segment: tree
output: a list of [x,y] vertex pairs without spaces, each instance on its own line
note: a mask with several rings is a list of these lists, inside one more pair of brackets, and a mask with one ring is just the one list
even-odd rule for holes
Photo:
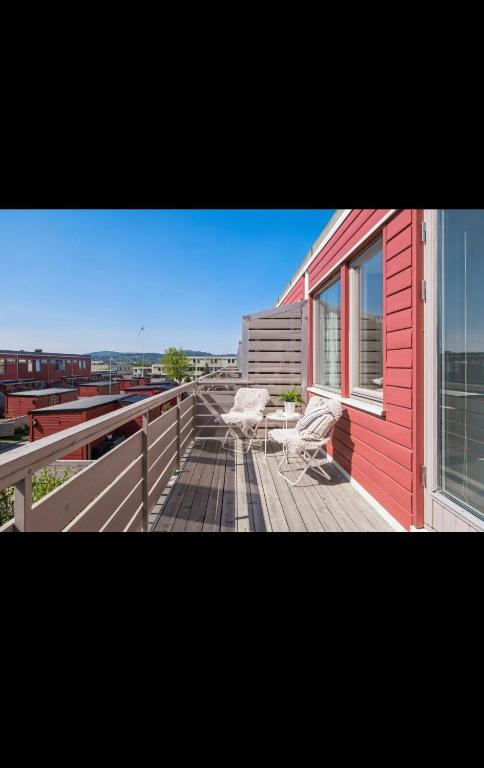
[[191,366],[189,358],[181,348],[171,347],[165,351],[162,361],[166,374],[172,379],[179,382],[191,371]]

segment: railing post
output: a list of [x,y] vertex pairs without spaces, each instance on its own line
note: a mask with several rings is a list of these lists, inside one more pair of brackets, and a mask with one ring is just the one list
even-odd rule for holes
[[177,470],[180,470],[181,462],[181,451],[180,447],[181,443],[180,432],[180,415],[181,395],[177,395],[176,414],[176,466]]
[[15,526],[18,531],[23,532],[28,529],[29,516],[32,508],[32,475],[29,473],[26,477],[16,483],[14,487],[14,514]]
[[149,414],[148,411],[143,414],[142,431],[142,493],[143,515],[143,532],[148,532],[148,527],[149,506],[148,497],[149,493],[148,482],[148,436]]

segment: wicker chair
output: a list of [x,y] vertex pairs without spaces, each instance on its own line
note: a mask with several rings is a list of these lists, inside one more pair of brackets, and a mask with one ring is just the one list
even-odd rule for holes
[[[222,446],[226,450],[232,450],[237,453],[247,453],[255,442],[262,446],[262,442],[257,436],[257,429],[259,424],[264,418],[263,411],[270,397],[269,393],[266,389],[250,388],[240,388],[236,393],[233,406],[229,412],[216,417],[216,421],[228,427]],[[236,447],[236,442],[238,438],[235,428],[239,428],[248,441],[248,445],[240,451]],[[231,437],[235,441],[233,449],[228,445],[228,441]]]
[[[331,480],[330,475],[320,466],[328,461],[325,452],[322,458],[318,459],[317,455],[332,437],[335,425],[342,413],[341,404],[336,400],[313,396],[309,402],[304,415],[299,421],[295,428],[270,430],[269,438],[281,444],[283,449],[283,457],[277,468],[277,473],[282,477],[292,486],[296,486],[311,468],[318,472],[327,480]],[[284,464],[287,463],[286,473],[290,467],[289,460],[292,456],[302,459],[305,465],[303,470],[294,482],[289,480],[282,469]]]

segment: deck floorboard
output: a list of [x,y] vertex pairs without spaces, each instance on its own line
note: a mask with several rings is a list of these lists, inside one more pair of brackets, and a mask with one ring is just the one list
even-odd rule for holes
[[[324,465],[332,480],[325,480],[311,469],[298,486],[292,487],[277,474],[279,455],[273,445],[269,444],[267,456],[258,449],[244,455],[224,450],[220,441],[196,440],[176,481],[165,491],[156,507],[157,515],[152,527],[153,532],[255,532],[269,531],[280,532],[390,532],[395,530],[355,489],[333,464]],[[301,461],[292,458],[289,478],[294,479],[304,466]]]

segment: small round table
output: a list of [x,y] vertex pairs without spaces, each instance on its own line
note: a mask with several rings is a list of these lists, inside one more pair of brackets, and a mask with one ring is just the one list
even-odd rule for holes
[[265,418],[265,454],[267,457],[267,443],[268,439],[267,430],[267,421],[271,420],[279,422],[285,422],[285,428],[288,429],[288,422],[297,422],[301,418],[301,414],[296,412],[294,414],[290,415],[283,411],[276,411],[266,415]]

